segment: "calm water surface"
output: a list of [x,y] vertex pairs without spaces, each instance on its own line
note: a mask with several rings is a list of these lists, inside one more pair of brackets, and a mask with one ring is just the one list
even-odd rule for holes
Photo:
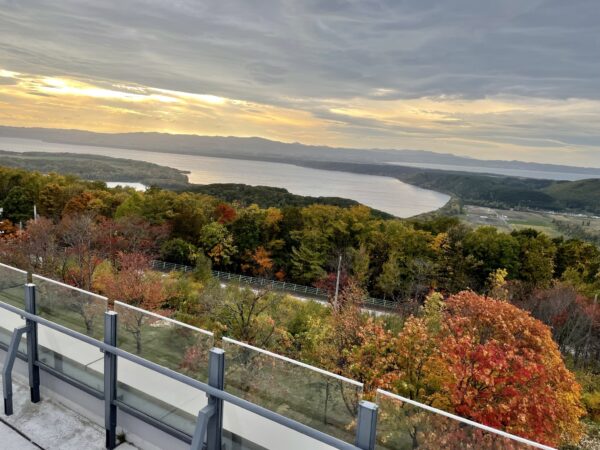
[[122,181],[115,182],[111,181],[107,181],[106,183],[107,187],[112,188],[114,188],[118,186],[123,187],[129,187],[133,188],[137,191],[144,191],[146,190],[148,186],[138,182],[120,182]]
[[144,161],[191,172],[188,176],[191,183],[205,184],[218,183],[238,183],[286,188],[291,193],[307,196],[330,196],[352,199],[371,207],[401,217],[408,217],[440,208],[450,199],[447,195],[415,187],[388,177],[355,174],[343,172],[305,168],[288,164],[163,153],[115,148],[50,143],[41,141],[0,137],[0,149],[10,151],[64,152],[84,154],[93,154]]

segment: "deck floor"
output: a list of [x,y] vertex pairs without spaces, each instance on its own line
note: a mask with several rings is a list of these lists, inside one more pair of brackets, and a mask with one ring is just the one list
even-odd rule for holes
[[[22,378],[18,376],[13,376],[13,392],[14,414],[8,417],[3,415],[3,411],[0,411],[0,448],[15,450],[82,450],[103,450],[105,441],[104,429],[48,397],[44,397],[42,391],[42,402],[33,405],[29,400],[29,390]],[[118,446],[118,450],[135,450],[135,447],[126,442]]]

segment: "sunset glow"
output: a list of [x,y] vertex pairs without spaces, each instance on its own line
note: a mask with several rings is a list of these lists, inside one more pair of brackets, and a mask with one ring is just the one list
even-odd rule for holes
[[54,4],[52,10],[11,2],[0,11],[0,123],[13,126],[74,128],[105,132],[152,131],[229,136],[257,136],[281,141],[358,148],[419,149],[468,155],[486,159],[497,158],[600,166],[600,99],[599,62],[595,55],[600,10],[591,2],[574,7],[566,2],[482,2],[463,0],[455,5],[439,2],[340,1],[219,2],[202,5],[195,2],[96,2],[68,0]]
[[[0,84],[0,122],[7,125],[76,128],[105,132],[150,131],[214,135],[259,136],[289,142],[298,141],[311,144],[357,147],[381,147],[438,148],[491,158],[500,147],[510,156],[533,154],[543,144],[551,147],[559,163],[561,155],[568,157],[590,147],[570,145],[548,136],[535,134],[535,124],[550,112],[553,118],[581,123],[592,120],[600,120],[600,102],[582,99],[550,100],[508,96],[472,100],[440,96],[411,99],[378,99],[363,97],[348,99],[307,99],[291,108],[214,95],[209,93],[194,93],[106,81],[82,80],[70,77],[20,73],[0,68],[0,78],[7,81]],[[533,135],[515,136],[513,125],[529,122]],[[510,127],[512,135],[507,139],[506,132]],[[357,127],[366,133],[357,135]]]

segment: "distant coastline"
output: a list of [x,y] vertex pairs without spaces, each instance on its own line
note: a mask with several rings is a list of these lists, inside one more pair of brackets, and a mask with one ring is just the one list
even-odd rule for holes
[[518,161],[494,160],[484,160],[424,150],[340,148],[280,142],[256,137],[230,137],[170,134],[153,132],[101,133],[79,130],[16,127],[0,126],[0,136],[27,139],[35,139],[47,142],[68,144],[118,148],[166,153],[187,154],[215,157],[292,163],[299,163],[306,161],[377,164],[402,163],[411,165],[416,164],[432,164],[449,166],[461,166],[468,172],[469,167],[476,167],[521,170],[540,172],[562,172],[585,175],[591,177],[600,177],[600,168]]
[[[221,138],[150,133],[103,134],[83,131],[0,127],[0,136],[12,135],[11,139],[36,139],[42,143],[50,140],[53,145],[73,145],[100,148],[106,145],[122,150],[119,155],[127,156],[127,151],[166,153],[175,159],[190,156],[292,165],[304,168],[334,172],[392,178],[428,191],[442,193],[466,204],[496,208],[510,208],[599,214],[600,178],[600,169],[507,161],[491,162],[430,152],[400,151],[393,153],[407,159],[414,159],[418,153],[424,162],[435,156],[436,163],[389,161],[392,151],[380,150],[335,149],[328,147],[307,146],[300,144],[284,144],[257,138]],[[535,171],[536,178],[489,173],[480,164],[498,163],[506,167],[519,167],[505,170],[522,170]],[[475,166],[481,173],[470,172],[468,167],[453,165],[451,170],[444,170],[443,162],[449,160],[480,165]],[[571,181],[550,178],[553,173],[581,174],[582,179]],[[139,179],[129,178],[123,181],[141,182],[166,187],[177,187],[170,181],[160,180],[156,183],[148,183]],[[179,163],[178,177],[192,174],[185,163]],[[440,208],[442,204],[435,207],[423,207],[413,214],[419,214]],[[286,186],[269,183],[249,183],[282,187]],[[122,149],[126,141],[136,148]],[[224,181],[228,183],[244,183],[241,179]],[[313,191],[308,196],[328,195]],[[113,175],[107,181],[122,181]],[[163,160],[159,164],[166,167],[169,161]],[[547,172],[549,179],[540,178]],[[418,164],[430,165],[427,169]],[[348,161],[339,161],[342,156]],[[201,180],[200,184],[211,184]]]

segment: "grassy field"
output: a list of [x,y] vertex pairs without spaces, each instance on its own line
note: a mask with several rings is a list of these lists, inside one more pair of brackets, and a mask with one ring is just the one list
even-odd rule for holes
[[600,218],[595,216],[563,214],[546,212],[510,210],[466,205],[463,209],[461,219],[473,226],[493,226],[507,232],[527,228],[532,228],[545,233],[552,237],[564,236],[569,237],[575,237],[596,242],[600,241]]

